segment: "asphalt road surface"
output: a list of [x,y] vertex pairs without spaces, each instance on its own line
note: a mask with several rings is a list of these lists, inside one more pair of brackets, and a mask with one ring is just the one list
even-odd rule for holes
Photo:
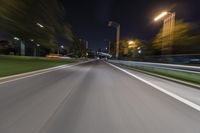
[[129,75],[109,65],[102,61],[94,61],[92,62],[39,75],[1,84],[0,85],[0,133],[200,133],[200,112],[181,102],[165,94]]

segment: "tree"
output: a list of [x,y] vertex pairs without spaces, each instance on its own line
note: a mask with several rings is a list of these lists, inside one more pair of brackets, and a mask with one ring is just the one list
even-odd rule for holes
[[[172,50],[172,54],[184,54],[199,53],[200,47],[198,44],[200,43],[200,35],[196,29],[198,29],[197,25],[196,25],[193,23],[188,23],[181,21],[177,21],[175,25],[175,28],[173,34],[173,40],[171,46]],[[162,35],[162,30],[160,30],[160,31],[156,36],[153,41],[153,47],[157,50],[161,51],[162,50],[163,40],[165,40],[163,36]]]
[[145,41],[142,40],[137,38],[133,38],[131,39],[127,40],[129,39],[121,40],[120,43],[120,55],[123,57],[134,58],[140,56],[144,53],[144,50],[146,46],[145,45]]
[[[57,36],[63,36],[67,39],[71,41],[73,37],[70,26],[64,22],[64,10],[61,5],[56,1],[58,0],[22,0],[18,1],[14,0],[0,0],[1,4],[0,5],[0,22],[1,20],[0,26],[3,31],[8,33],[12,36],[17,36],[23,40],[29,41],[30,39],[34,39],[36,43],[40,43],[42,46],[50,48],[56,48],[58,44]],[[38,27],[35,23],[41,23],[44,27],[45,28]]]

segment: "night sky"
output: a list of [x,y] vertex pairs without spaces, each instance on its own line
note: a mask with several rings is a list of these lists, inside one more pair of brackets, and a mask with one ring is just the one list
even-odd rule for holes
[[113,41],[115,38],[115,29],[107,27],[107,24],[109,20],[115,21],[121,24],[121,38],[128,38],[137,37],[144,40],[151,40],[154,35],[158,32],[162,25],[162,22],[156,22],[158,23],[153,22],[153,18],[161,12],[165,10],[177,13],[177,19],[181,19],[188,22],[195,22],[200,23],[200,1],[198,0],[137,0],[60,0],[66,10],[66,21],[72,25],[73,29],[78,36],[89,41],[89,48],[93,49],[104,48],[106,44],[104,40],[109,40]]

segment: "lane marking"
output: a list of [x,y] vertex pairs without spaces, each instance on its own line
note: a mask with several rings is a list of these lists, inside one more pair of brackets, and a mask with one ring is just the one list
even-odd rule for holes
[[49,70],[44,70],[43,72],[39,72],[31,75],[25,76],[18,78],[13,79],[1,82],[0,81],[0,85],[11,82],[23,79],[36,76],[39,75],[40,75],[51,72],[63,69],[68,68],[75,66],[76,66],[87,63],[92,62],[95,60],[90,60],[92,61],[88,61],[79,63],[72,65],[65,65],[59,66],[55,68],[53,68]]
[[34,74],[46,71],[53,70],[64,67],[68,66],[70,65],[65,64],[67,65],[62,65],[55,67],[53,67],[45,69],[38,70],[29,72],[27,72],[19,74],[11,75],[12,76],[1,77],[0,80],[5,80],[9,79],[14,78],[25,76],[30,74]]
[[134,75],[134,74],[127,71],[119,67],[107,62],[104,62],[111,66],[131,76],[147,84],[160,91],[170,96],[183,103],[197,110],[198,111],[200,111],[200,105],[194,103],[190,101],[175,94],[166,90],[161,87],[154,84],[138,76]]

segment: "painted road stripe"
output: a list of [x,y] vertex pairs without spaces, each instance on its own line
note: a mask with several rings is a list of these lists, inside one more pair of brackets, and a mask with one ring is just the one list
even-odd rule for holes
[[64,65],[53,68],[49,70],[45,70],[42,72],[40,72],[26,76],[25,76],[18,78],[13,79],[1,82],[0,81],[0,85],[3,84],[15,81],[27,78],[35,76],[40,75],[51,72],[63,69],[68,68],[79,65],[87,63],[94,61],[95,60],[90,60],[92,61],[88,61],[79,63],[72,65]]
[[200,106],[192,102],[177,95],[164,89],[163,88],[156,85],[138,76],[134,75],[134,74],[127,71],[119,67],[114,65],[107,62],[106,63],[115,68],[135,78],[147,84],[160,91],[172,97],[185,104],[197,110],[198,111],[200,111]]

